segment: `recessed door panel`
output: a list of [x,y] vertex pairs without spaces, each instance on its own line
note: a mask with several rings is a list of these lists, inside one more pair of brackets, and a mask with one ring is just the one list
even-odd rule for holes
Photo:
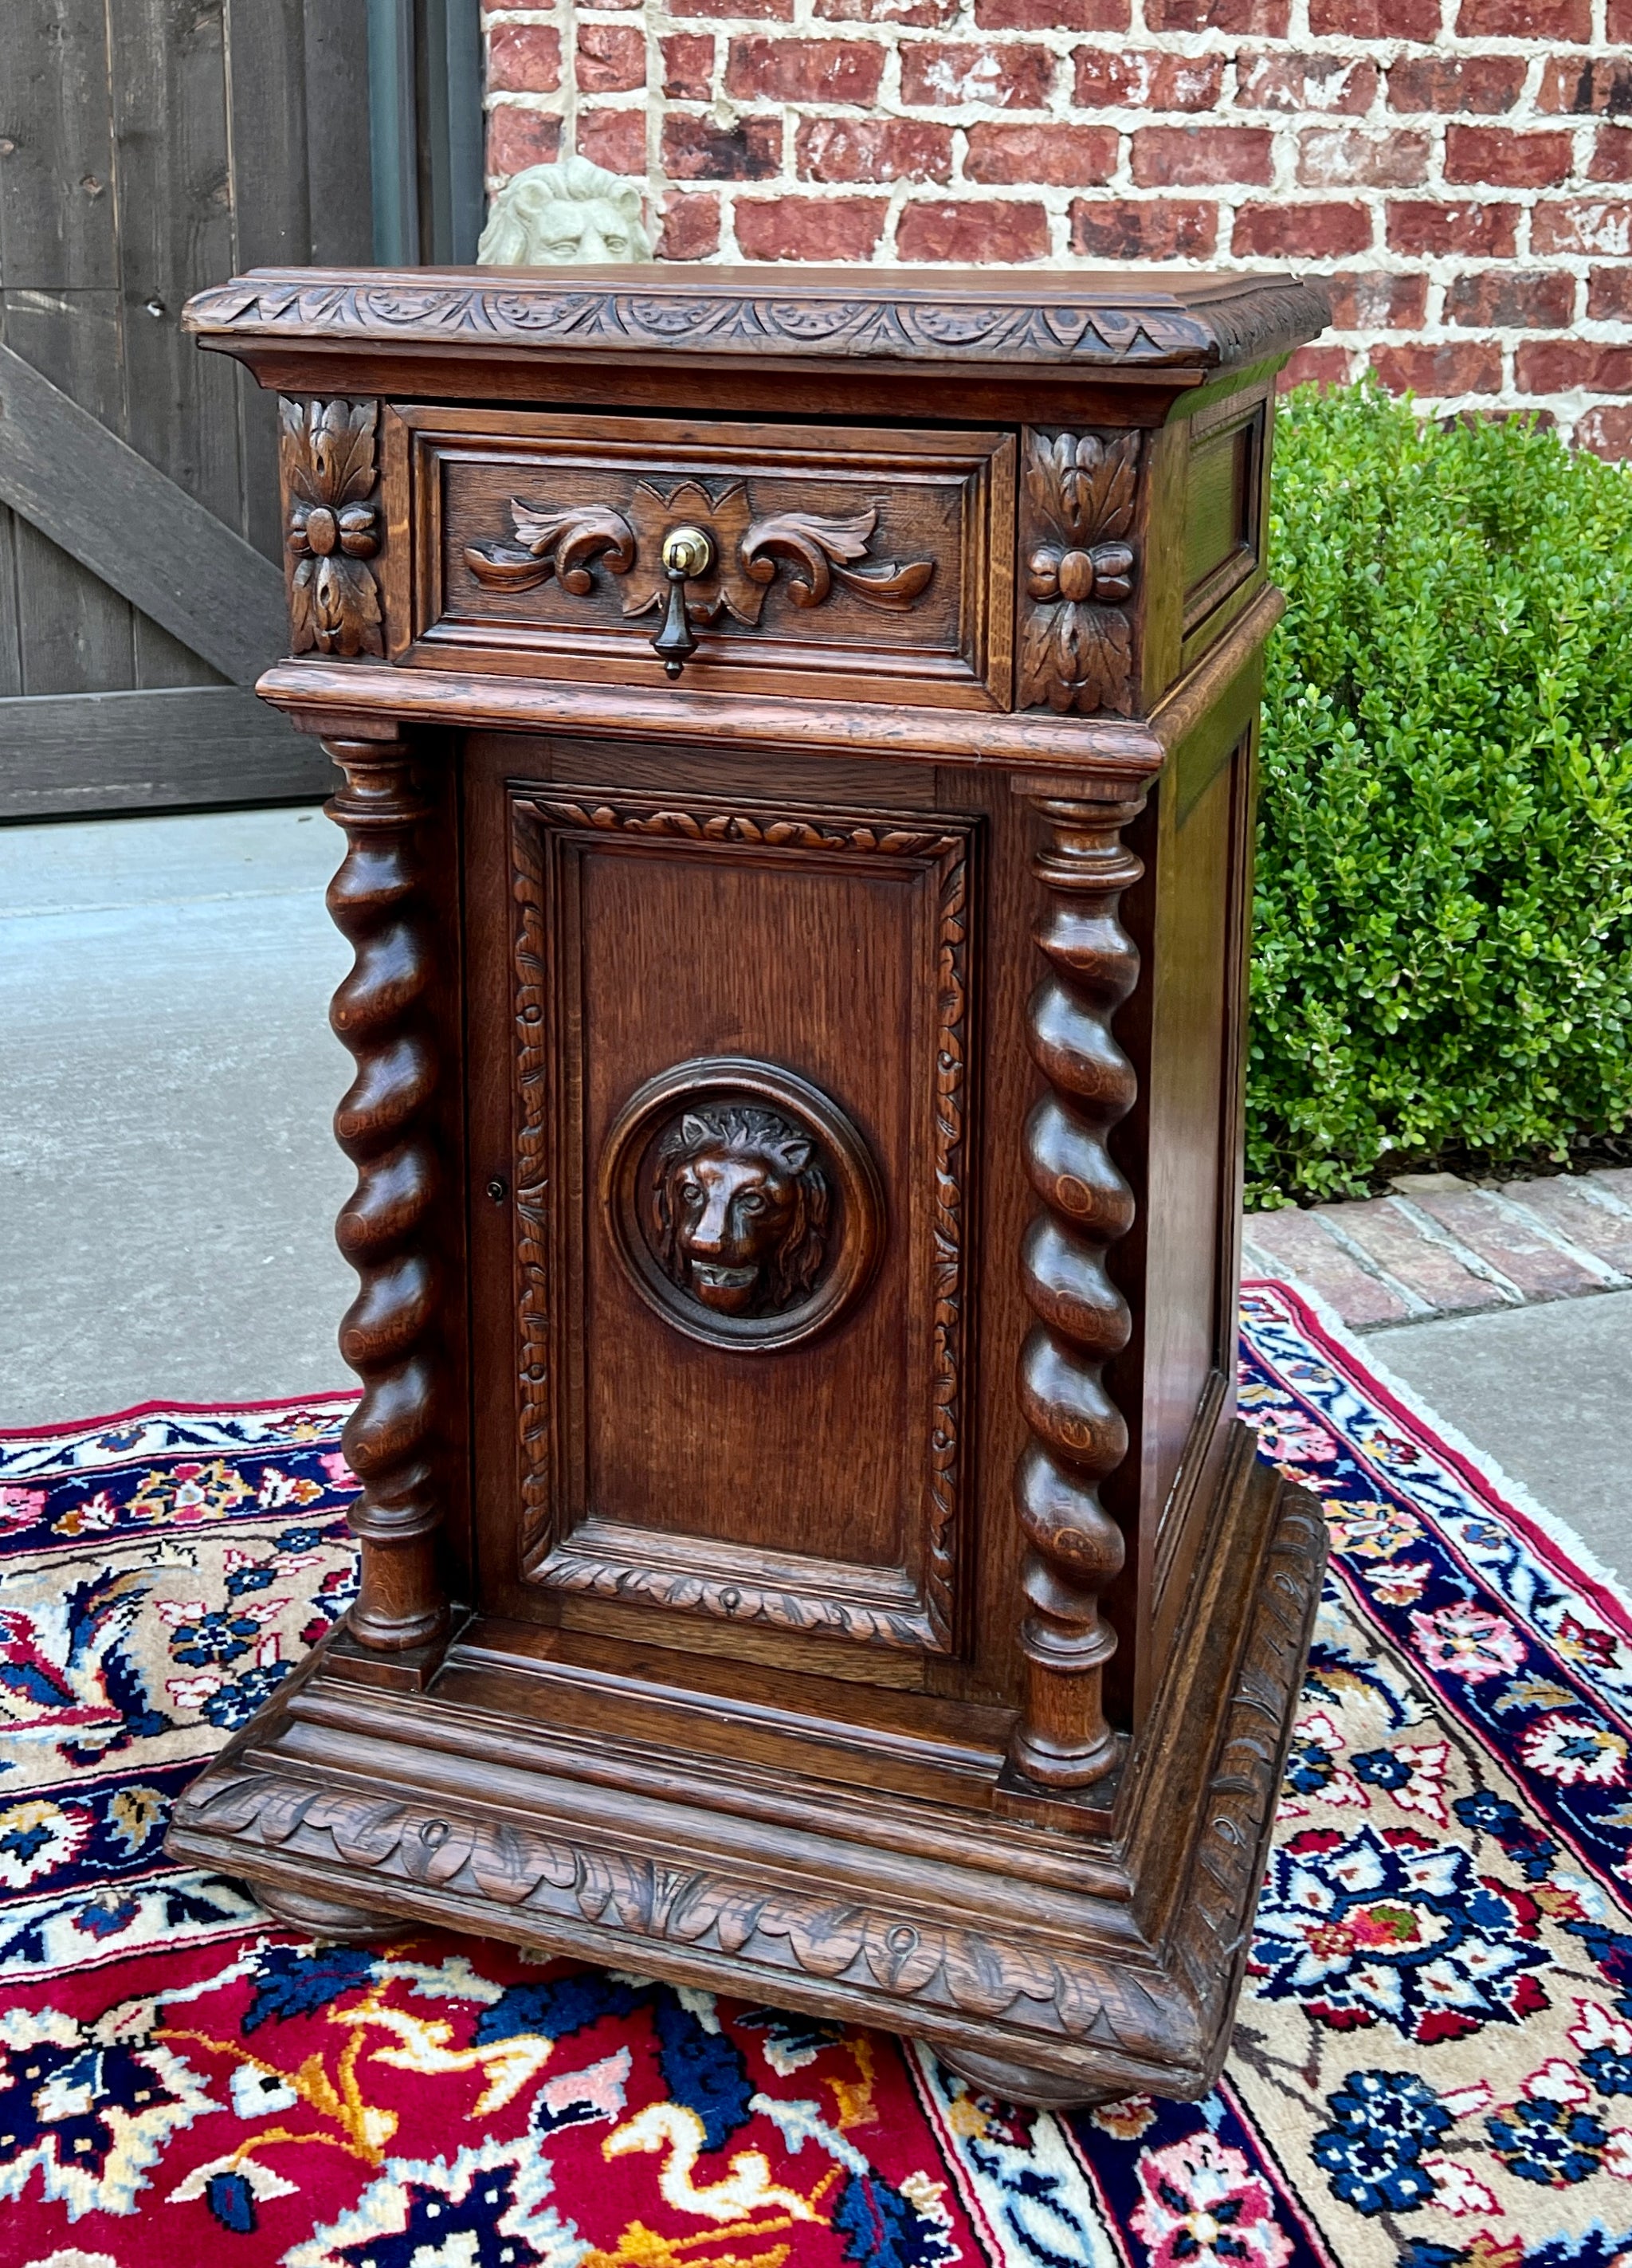
[[901,1646],[946,1647],[955,1627],[959,1476],[968,902],[974,825],[967,818],[729,806],[557,788],[514,794],[517,1218],[524,1569],[531,1585]]

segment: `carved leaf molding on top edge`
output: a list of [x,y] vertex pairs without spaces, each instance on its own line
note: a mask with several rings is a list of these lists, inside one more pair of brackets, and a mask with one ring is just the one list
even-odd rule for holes
[[1133,634],[1126,603],[1131,597],[1137,563],[1129,538],[1136,513],[1141,434],[1055,434],[1032,430],[1026,433],[1020,546],[1027,600],[1020,640],[1018,706],[1023,710],[1046,705],[1057,712],[1130,714],[1133,687]]
[[362,654],[384,655],[379,596],[371,562],[379,546],[376,453],[377,403],[280,398],[281,452],[287,509],[286,542],[292,653],[312,651],[349,659]]
[[[290,275],[244,281],[205,291],[189,302],[188,328],[200,332],[474,340],[489,343],[566,341],[576,348],[690,350],[721,353],[1048,364],[1205,366],[1219,359],[1221,314],[1171,306],[1129,308],[1065,299],[927,298],[921,291],[894,299],[868,290],[831,299],[783,289],[765,293],[599,290],[550,282],[437,285],[389,281],[356,283]],[[1305,286],[1271,291],[1262,285],[1243,310],[1230,309],[1222,330],[1236,359],[1313,333],[1323,310],[1297,320],[1310,296]]]
[[785,566],[789,596],[799,608],[816,608],[829,597],[835,583],[869,604],[898,611],[909,608],[933,578],[935,561],[878,560],[867,556],[878,519],[876,506],[843,518],[785,512],[756,518],[746,484],[734,482],[716,497],[700,482],[686,479],[665,491],[643,480],[636,482],[622,509],[592,504],[556,510],[511,498],[515,542],[478,541],[465,548],[463,563],[483,588],[519,593],[556,578],[564,591],[583,597],[593,588],[592,563],[599,559],[608,573],[627,578],[621,609],[626,617],[638,617],[662,604],[668,587],[660,552],[665,533],[680,521],[699,525],[713,537],[714,556],[708,571],[687,584],[687,612],[696,623],[710,625],[724,613],[746,628],[758,625],[768,587]]

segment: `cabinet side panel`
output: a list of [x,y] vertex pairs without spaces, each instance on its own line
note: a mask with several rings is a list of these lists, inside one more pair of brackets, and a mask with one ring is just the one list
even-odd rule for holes
[[1233,1347],[1238,1274],[1242,983],[1250,864],[1252,736],[1222,718],[1183,752],[1171,778],[1157,895],[1158,973],[1152,1005],[1141,1543],[1151,1641],[1142,1649],[1140,1690],[1157,1676],[1201,1540],[1197,1528],[1210,1493],[1206,1484],[1235,1405]]

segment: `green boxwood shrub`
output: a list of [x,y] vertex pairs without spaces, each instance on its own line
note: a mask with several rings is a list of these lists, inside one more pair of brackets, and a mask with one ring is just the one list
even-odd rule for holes
[[1369,380],[1353,388],[1294,392],[1281,413],[1271,535],[1274,573],[1290,595],[1287,618],[1271,643],[1266,699],[1248,1096],[1249,1204],[1367,1194],[1396,1172],[1449,1161],[1477,1171],[1567,1155],[1572,1141],[1623,1128],[1632,1117],[1632,476],[1518,419],[1428,423]]

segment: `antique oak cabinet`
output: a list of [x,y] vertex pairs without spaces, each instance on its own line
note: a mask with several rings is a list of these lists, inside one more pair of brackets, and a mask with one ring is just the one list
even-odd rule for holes
[[1037,2103],[1206,2089],[1224,2054],[1322,1559],[1319,1513],[1256,1461],[1232,1391],[1246,955],[1260,658],[1279,605],[1262,557],[1275,372],[1327,309],[1290,279],[649,269],[254,274],[192,302],[189,327],[279,394],[292,653],[259,688],[325,744],[344,779],[329,807],[349,845],[328,901],[357,956],[332,1017],[357,1067],[336,1126],[358,1178],[337,1233],[362,1282],[340,1336],[364,1392],[348,1426],[362,1586],[346,1623],[188,1791],[170,1848],[253,1881],[274,1913],[343,1936],[413,1917],[919,2036],[990,2091]]

